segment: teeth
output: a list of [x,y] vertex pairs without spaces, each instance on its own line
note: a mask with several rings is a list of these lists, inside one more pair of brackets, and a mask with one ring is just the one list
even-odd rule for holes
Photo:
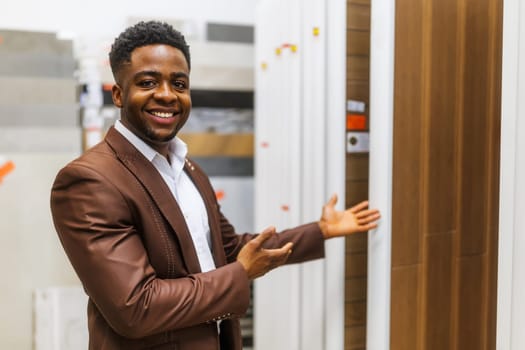
[[173,116],[173,113],[154,112],[150,112],[154,115],[161,118],[169,118]]

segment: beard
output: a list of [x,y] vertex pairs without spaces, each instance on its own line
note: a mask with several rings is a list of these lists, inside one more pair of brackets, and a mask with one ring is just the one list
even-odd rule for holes
[[146,130],[145,136],[151,141],[156,142],[168,142],[172,140],[177,134],[180,128],[178,127],[175,129],[169,134],[165,136],[159,136],[152,128],[148,127]]

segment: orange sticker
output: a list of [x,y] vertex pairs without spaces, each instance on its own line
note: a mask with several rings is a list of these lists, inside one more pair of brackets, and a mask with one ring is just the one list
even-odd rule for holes
[[7,161],[7,162],[1,165],[0,166],[0,183],[1,183],[4,177],[15,169],[15,166],[13,162],[11,161]]
[[217,200],[220,201],[224,199],[225,195],[225,194],[224,190],[218,190],[215,192]]
[[288,205],[283,205],[282,204],[281,209],[286,212],[290,210],[288,209],[290,209]]
[[365,115],[357,114],[347,114],[346,121],[346,129],[349,130],[366,130],[366,117]]

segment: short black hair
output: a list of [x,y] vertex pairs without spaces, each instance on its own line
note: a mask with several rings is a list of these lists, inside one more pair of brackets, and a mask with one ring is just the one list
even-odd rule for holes
[[170,25],[166,23],[158,21],[142,21],[124,30],[115,40],[111,47],[109,55],[110,64],[113,75],[117,80],[117,74],[125,63],[131,62],[131,53],[137,48],[149,45],[160,44],[165,44],[178,49],[182,52],[186,59],[189,68],[191,68],[189,48],[182,33],[175,29]]

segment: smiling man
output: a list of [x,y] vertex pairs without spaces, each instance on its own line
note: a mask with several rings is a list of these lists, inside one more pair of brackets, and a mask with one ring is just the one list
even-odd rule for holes
[[374,228],[379,217],[378,210],[368,210],[366,201],[344,211],[335,211],[336,197],[332,197],[323,208],[320,220],[278,233],[271,227],[258,234],[238,234],[222,214],[208,179],[199,166],[186,157],[187,147],[176,135],[188,118],[191,109],[190,86],[190,53],[183,36],[168,24],[153,21],[139,23],[127,29],[115,40],[110,53],[110,61],[116,84],[112,90],[114,104],[120,109],[120,119],[108,132],[103,141],[63,168],[57,176],[51,192],[51,206],[54,223],[61,242],[88,295],[89,350],[121,349],[240,350],[242,346],[238,320],[248,309],[250,281],[285,263],[295,263],[324,257],[324,240]]
[[182,44],[182,37],[178,36],[181,40],[180,49],[170,45],[170,43],[149,45],[135,48],[128,61],[121,62],[120,52],[113,50],[110,56],[110,60],[117,84],[113,86],[112,92],[114,104],[121,109],[121,118],[123,125],[168,159],[168,141],[172,140],[188,118],[191,108],[189,73],[190,75],[188,47]]

